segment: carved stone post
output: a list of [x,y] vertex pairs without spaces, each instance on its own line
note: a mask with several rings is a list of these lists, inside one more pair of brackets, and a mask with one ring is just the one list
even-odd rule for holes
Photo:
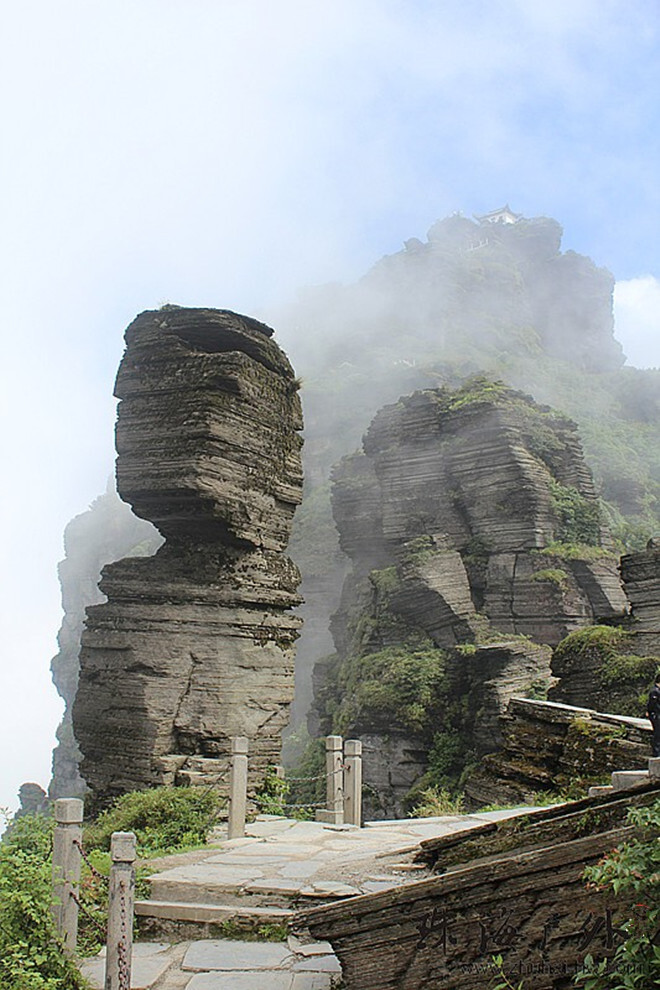
[[54,900],[52,911],[56,926],[62,937],[68,954],[74,954],[76,949],[78,922],[78,905],[76,899],[79,891],[83,810],[83,801],[76,798],[55,800],[55,827],[53,841],[52,870]]
[[247,737],[233,737],[232,742],[232,751],[230,781],[230,798],[228,828],[228,839],[245,836],[245,830],[247,799],[248,761],[249,741]]
[[344,790],[342,765],[343,767],[343,741],[341,736],[327,736],[326,741],[327,805],[326,809],[317,811],[316,817],[318,821],[333,824],[344,824]]
[[344,823],[361,826],[362,822],[362,744],[360,740],[346,740],[344,747],[345,758],[344,781],[345,790],[344,799]]
[[111,854],[112,862],[109,883],[108,921],[105,990],[130,990],[131,982],[135,883],[136,835],[131,832],[114,832],[111,838]]

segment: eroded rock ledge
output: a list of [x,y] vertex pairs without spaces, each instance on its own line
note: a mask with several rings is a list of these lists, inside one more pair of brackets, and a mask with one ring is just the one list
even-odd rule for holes
[[289,611],[299,603],[297,569],[284,554],[296,505],[301,501],[301,410],[292,368],[265,325],[226,310],[169,308],[141,314],[126,330],[126,351],[118,372],[115,393],[120,400],[117,425],[117,491],[141,517],[152,521],[167,540],[154,557],[122,560],[104,568],[100,586],[109,601],[89,608],[82,640],[80,680],[73,712],[74,731],[83,756],[80,770],[98,804],[128,789],[168,783],[219,782],[226,776],[230,736],[247,735],[251,741],[253,775],[277,758],[293,690],[293,647],[301,621]]
[[498,382],[475,377],[456,390],[447,388],[422,390],[381,409],[364,437],[362,451],[343,459],[333,473],[333,509],[342,548],[352,563],[332,625],[337,657],[319,663],[316,673],[316,721],[311,729],[359,734],[365,745],[365,782],[371,789],[367,804],[372,815],[401,814],[415,797],[412,786],[428,767],[455,786],[470,764],[502,743],[499,718],[513,695],[544,692],[550,684],[549,647],[595,620],[617,621],[627,610],[610,533],[602,524],[598,502],[574,422]]

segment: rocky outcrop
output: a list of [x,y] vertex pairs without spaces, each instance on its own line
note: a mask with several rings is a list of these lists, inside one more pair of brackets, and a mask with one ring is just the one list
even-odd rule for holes
[[632,621],[630,629],[634,636],[635,647],[634,652],[641,654],[647,653],[660,657],[660,544],[655,540],[650,540],[647,548],[643,551],[621,557],[621,574],[627,596],[630,600]]
[[[480,373],[501,379],[564,411],[579,423],[590,463],[604,496],[627,517],[625,529],[651,533],[659,503],[655,467],[658,447],[647,425],[658,422],[658,372],[623,367],[623,354],[613,332],[612,275],[586,258],[561,248],[562,228],[557,221],[547,217],[521,218],[514,224],[487,223],[456,215],[435,222],[425,237],[408,239],[403,249],[382,259],[354,285],[333,283],[308,288],[273,318],[304,379],[306,501],[327,485],[331,467],[358,445],[376,410],[413,391],[445,385],[455,388],[471,374]],[[308,567],[314,569],[314,580],[305,585],[305,624],[299,649],[302,684],[309,684],[308,664],[328,651],[327,639],[321,634],[336,606],[343,569],[334,567],[337,542],[330,536],[331,516],[317,514],[318,527],[291,549],[305,579]]]
[[598,710],[639,717],[645,714],[647,697],[660,661],[656,657],[639,655],[636,651],[647,644],[634,633],[634,622],[631,629],[598,625],[571,633],[554,650],[552,660],[552,672],[558,680],[549,693],[550,701],[591,706]]
[[[403,817],[424,800],[425,789],[436,783],[433,771],[429,772],[429,760],[443,771],[448,785],[465,771],[466,766],[497,749],[503,742],[501,719],[512,697],[544,686],[549,678],[550,648],[519,640],[504,638],[469,651],[434,651],[443,672],[431,685],[433,696],[428,705],[428,716],[416,725],[406,715],[405,678],[398,691],[394,688],[390,703],[379,705],[369,704],[368,697],[375,685],[370,680],[368,656],[363,662],[367,698],[354,711],[345,703],[339,707],[340,716],[351,715],[351,732],[361,739],[363,747],[363,778],[367,787],[363,799],[365,816],[372,820]],[[428,662],[430,654],[412,651],[407,657],[409,679],[416,663]],[[424,689],[410,692],[415,704],[422,700]]]
[[472,807],[490,803],[533,804],[541,792],[555,793],[568,789],[582,795],[590,784],[609,783],[609,775],[616,770],[637,769],[646,765],[650,751],[651,730],[647,720],[601,712],[547,701],[513,698],[501,718],[499,732],[501,747],[498,752],[486,756],[470,774],[465,783],[466,798]]
[[52,659],[51,667],[54,685],[66,704],[63,719],[57,731],[58,744],[53,754],[53,774],[49,789],[50,798],[83,796],[85,785],[78,771],[80,755],[71,724],[71,711],[78,684],[80,643],[87,606],[101,602],[104,597],[98,587],[102,568],[108,563],[125,556],[150,556],[162,542],[162,538],[150,524],[137,518],[110,487],[107,492],[96,499],[87,511],[72,519],[65,529],[64,540],[65,557],[58,568],[64,615],[58,637],[59,653]]
[[592,706],[596,708],[636,716],[644,716],[647,697],[660,663],[660,547],[650,540],[646,550],[621,557],[620,568],[626,594],[630,602],[630,617],[623,627],[598,626],[572,633],[556,647],[552,661],[552,672],[559,680],[550,693],[550,698],[559,702]]
[[422,626],[439,647],[473,639],[482,613],[499,632],[528,635],[539,642],[558,643],[572,628],[578,628],[598,617],[621,617],[627,606],[618,578],[610,537],[600,522],[596,497],[574,424],[524,395],[478,378],[455,392],[445,389],[420,391],[379,412],[364,439],[364,455],[342,461],[334,475],[334,510],[342,547],[362,573],[396,561],[402,586],[393,607]]
[[[573,423],[496,382],[476,378],[457,390],[441,389],[420,391],[379,412],[364,438],[363,451],[344,459],[334,472],[333,506],[342,548],[354,564],[331,625],[338,657],[322,666],[327,680],[317,693],[321,729],[355,733],[368,740],[365,750],[365,782],[371,787],[372,815],[400,814],[429,779],[419,771],[429,760],[432,775],[454,785],[472,760],[496,749],[501,741],[499,719],[513,694],[547,690],[551,682],[548,646],[599,617],[621,618],[627,610],[609,534],[601,522],[597,499]],[[415,691],[427,699],[413,718],[403,699]]]
[[253,775],[277,759],[293,689],[293,647],[301,621],[290,611],[298,602],[299,571],[284,554],[294,511],[301,498],[300,431],[302,424],[296,381],[289,363],[264,324],[228,311],[170,308],[141,314],[126,330],[126,351],[117,375],[117,481],[119,493],[141,517],[152,521],[167,541],[153,558],[122,560],[104,568],[100,587],[108,602],[89,608],[80,657],[80,678],[73,714],[74,731],[83,756],[80,770],[97,803],[129,789],[168,783],[216,783],[225,787],[230,736],[250,737]]

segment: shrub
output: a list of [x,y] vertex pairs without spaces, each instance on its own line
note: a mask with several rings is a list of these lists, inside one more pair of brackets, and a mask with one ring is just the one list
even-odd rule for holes
[[262,779],[260,787],[255,796],[255,801],[261,813],[279,815],[285,815],[287,806],[285,800],[289,794],[289,785],[278,773],[274,766],[268,766]]
[[630,634],[625,630],[615,627],[603,625],[596,625],[577,630],[565,637],[555,649],[555,656],[562,659],[574,655],[582,655],[588,650],[595,650],[605,659],[609,659],[619,654],[620,648],[629,638]]
[[5,990],[82,990],[88,986],[74,965],[66,956],[51,915],[52,888],[51,861],[53,821],[43,816],[26,815],[16,819],[0,844],[0,986]]
[[550,495],[553,508],[558,520],[556,535],[559,541],[570,544],[581,544],[596,546],[600,544],[600,511],[598,502],[586,498],[582,495],[572,486],[564,486],[551,477],[550,482]]
[[96,822],[86,827],[84,835],[84,842],[87,849],[109,850],[111,836],[114,831],[133,831],[137,836],[139,856],[147,856],[166,853],[204,844],[220,809],[221,801],[216,791],[206,788],[184,787],[162,787],[143,791],[133,791],[119,797],[112,806],[101,813]]
[[544,549],[531,551],[540,555],[558,558],[562,560],[577,560],[591,562],[602,559],[613,559],[615,554],[603,547],[588,544],[583,542],[566,540],[562,541],[557,540],[549,543]]
[[660,985],[660,948],[658,944],[660,920],[660,843],[657,838],[660,831],[660,801],[656,801],[651,807],[632,809],[628,816],[629,822],[641,829],[641,835],[611,852],[595,866],[587,868],[585,875],[588,883],[602,890],[608,890],[628,901],[631,905],[629,918],[623,925],[625,939],[617,948],[613,958],[596,963],[591,956],[587,956],[583,970],[575,977],[575,984],[587,990],[600,990],[650,988]]
[[425,789],[419,794],[418,801],[409,815],[414,818],[435,817],[464,814],[463,799],[461,795],[453,796],[447,789],[430,787]]

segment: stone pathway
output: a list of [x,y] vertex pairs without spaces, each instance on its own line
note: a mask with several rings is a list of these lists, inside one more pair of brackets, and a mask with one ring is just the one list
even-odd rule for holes
[[[341,974],[340,967],[329,943],[314,943],[305,945],[290,937],[286,942],[245,942],[229,940],[202,940],[171,945],[164,943],[138,943],[134,948],[131,987],[135,990],[247,990],[329,990],[339,982]],[[82,972],[97,990],[103,987],[105,958],[97,957],[82,964]]]
[[[286,924],[298,907],[372,892],[420,879],[426,867],[411,861],[421,839],[444,835],[534,810],[520,807],[513,810],[369,823],[363,828],[297,821],[273,816],[261,816],[247,827],[246,837],[223,841],[216,847],[153,862],[155,872],[151,879],[151,899],[135,905],[143,929],[168,932],[167,941],[137,943],[134,949],[132,990],[330,990],[340,979],[340,966],[328,943],[306,945],[291,937],[285,942],[241,941],[203,937],[205,927],[225,921]],[[94,987],[103,988],[104,958],[97,957],[83,962],[83,971]]]

